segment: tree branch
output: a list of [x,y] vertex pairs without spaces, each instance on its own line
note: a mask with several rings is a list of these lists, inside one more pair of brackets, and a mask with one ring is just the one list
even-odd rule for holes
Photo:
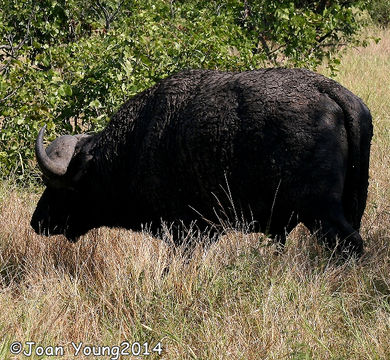
[[7,94],[4,98],[0,99],[0,103],[3,103],[4,102],[15,94],[24,84],[23,82],[21,85],[20,85],[15,89]]
[[171,18],[174,18],[175,17],[175,13],[174,4],[175,0],[170,0],[170,6]]
[[103,5],[101,1],[97,0],[96,0],[96,4],[97,8],[93,5],[92,4],[92,9],[97,13],[99,14],[99,9],[101,13],[102,11],[105,21],[105,28],[108,32],[109,28],[110,30],[111,24],[117,16],[124,2],[124,0],[120,1],[120,2],[115,10],[110,14],[109,10]]
[[3,49],[5,53],[9,58],[6,64],[1,68],[0,69],[0,73],[5,73],[7,72],[12,61],[12,59],[17,59],[17,54],[24,44],[29,40],[30,36],[31,19],[33,15],[34,14],[31,14],[26,27],[26,33],[23,39],[15,46],[13,42],[14,36],[15,35],[7,34],[6,39],[9,45],[1,45],[0,48],[2,51]]

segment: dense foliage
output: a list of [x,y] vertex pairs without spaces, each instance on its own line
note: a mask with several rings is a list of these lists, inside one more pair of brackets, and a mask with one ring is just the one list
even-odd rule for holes
[[365,5],[361,1],[251,0],[82,0],[27,0],[22,2],[14,0],[0,0],[0,177],[6,177],[13,173],[22,178],[32,174],[34,166],[33,143],[39,128],[46,123],[52,136],[66,132],[95,131],[101,129],[113,113],[126,99],[172,73],[184,68],[215,68],[229,70],[255,69],[264,66],[294,66],[314,68],[325,59],[332,70],[340,61],[336,50],[342,45],[353,42],[360,25],[356,17]]
[[368,9],[371,17],[374,22],[375,23],[383,27],[389,26],[390,22],[390,0],[371,0]]

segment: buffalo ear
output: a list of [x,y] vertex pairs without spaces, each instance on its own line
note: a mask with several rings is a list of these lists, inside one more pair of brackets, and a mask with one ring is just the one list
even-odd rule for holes
[[93,158],[91,151],[93,142],[91,141],[94,136],[87,134],[80,134],[73,136],[78,139],[78,142],[75,151],[74,155],[68,169],[67,177],[72,184],[77,184],[85,173],[86,173],[90,162]]

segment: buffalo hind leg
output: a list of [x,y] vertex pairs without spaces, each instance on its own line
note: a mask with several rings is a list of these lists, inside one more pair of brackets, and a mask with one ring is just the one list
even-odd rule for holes
[[306,225],[312,233],[316,232],[323,243],[331,250],[336,250],[341,255],[345,257],[354,256],[360,257],[363,253],[363,241],[359,233],[346,220],[340,204],[340,206],[333,207],[333,211],[331,211],[332,207],[330,207],[325,215],[318,216],[316,220],[305,223]]

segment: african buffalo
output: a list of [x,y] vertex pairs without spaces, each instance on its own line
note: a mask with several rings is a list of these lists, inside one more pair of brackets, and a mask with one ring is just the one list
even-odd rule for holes
[[36,143],[36,156],[47,186],[32,217],[31,224],[36,232],[45,235],[63,234],[72,242],[89,230],[100,226],[119,227],[136,230],[148,223],[154,232],[159,229],[162,220],[170,224],[195,225],[202,231],[209,225],[218,223],[218,208],[253,222],[253,231],[267,232],[283,243],[286,235],[298,222],[303,222],[310,231],[319,231],[326,245],[358,254],[363,252],[363,241],[358,232],[367,197],[370,144],[372,136],[372,122],[369,110],[359,98],[333,80],[303,69],[262,69],[243,72],[228,72],[201,70],[184,71],[169,77],[130,99],[120,108],[103,131],[93,135],[60,136],[44,150],[43,141],[45,126],[40,130]]

